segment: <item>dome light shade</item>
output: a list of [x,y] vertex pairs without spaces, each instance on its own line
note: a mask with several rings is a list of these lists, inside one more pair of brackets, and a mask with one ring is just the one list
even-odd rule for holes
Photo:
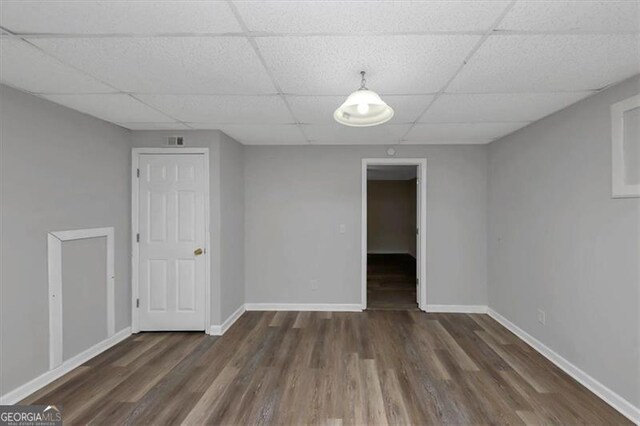
[[334,112],[334,118],[337,122],[347,126],[362,127],[373,126],[385,123],[391,119],[394,114],[394,110],[384,102],[376,92],[370,90],[365,87],[364,72],[361,72],[362,76],[362,84],[360,89],[350,94],[346,101]]

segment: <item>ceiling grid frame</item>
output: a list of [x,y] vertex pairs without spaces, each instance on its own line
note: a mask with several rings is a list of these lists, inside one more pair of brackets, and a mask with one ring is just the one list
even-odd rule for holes
[[282,89],[259,49],[254,37],[250,31],[232,0],[225,0],[243,31],[247,40],[251,46],[265,70],[276,90],[277,94],[284,103],[290,114],[296,127],[307,143],[307,144],[311,144],[312,142],[303,129],[300,122],[297,118]]
[[[46,51],[40,47],[32,43],[20,34],[16,34],[4,27],[0,26],[0,29],[3,33],[3,37],[9,37],[19,40],[24,43],[37,50],[46,56],[67,67],[87,77],[96,81],[105,86],[113,89],[113,93],[96,93],[93,95],[99,95],[114,94],[125,95],[153,110],[180,124],[186,125],[186,123],[181,122],[168,114],[151,106],[137,98],[134,94],[123,91],[109,83],[62,60],[56,56]],[[43,93],[34,92],[30,92],[24,89],[18,89],[44,99]],[[75,95],[91,95],[91,93],[71,93]]]
[[[220,117],[207,122],[200,122],[186,115],[179,119],[173,116],[175,111],[165,111],[164,106],[146,102],[145,95],[155,94],[185,96],[191,96],[195,93],[183,93],[178,86],[165,88],[156,86],[126,87],[122,90],[117,80],[107,84],[105,74],[97,78],[93,68],[85,69],[84,64],[50,50],[48,45],[40,46],[39,39],[59,39],[72,38],[98,39],[121,38],[125,39],[154,38],[234,38],[246,40],[248,52],[256,55],[265,73],[264,83],[271,84],[277,93],[239,93],[234,88],[231,93],[225,92],[224,87],[212,86],[211,90],[202,92],[202,96],[273,96],[281,99],[285,107],[281,118],[272,122],[257,122],[250,113],[242,117],[242,122],[249,126],[264,127],[251,136],[241,136],[238,140],[245,144],[269,144],[278,143],[278,127],[288,127],[289,143],[300,144],[329,143],[318,132],[325,124],[316,117],[310,119],[293,99],[298,97],[310,105],[313,97],[336,97],[334,92],[315,93],[300,91],[283,91],[286,81],[281,85],[282,78],[266,53],[259,46],[260,37],[265,39],[299,37],[362,37],[383,38],[387,36],[474,35],[478,39],[460,64],[461,56],[457,57],[455,71],[453,66],[446,71],[453,74],[438,91],[415,90],[405,94],[405,90],[384,91],[384,96],[428,96],[432,99],[425,99],[426,106],[416,103],[397,126],[406,126],[404,134],[398,138],[396,133],[384,144],[475,143],[488,143],[506,135],[496,131],[491,139],[482,141],[471,132],[464,139],[456,140],[452,138],[429,142],[430,131],[441,132],[440,128],[422,129],[421,124],[455,124],[480,125],[478,129],[484,131],[483,124],[490,126],[517,121],[497,120],[503,116],[495,113],[492,117],[480,118],[475,115],[469,115],[459,120],[461,114],[442,117],[433,121],[429,118],[446,95],[491,95],[588,93],[587,97],[619,82],[623,75],[612,77],[598,85],[585,85],[584,89],[565,90],[560,86],[554,88],[544,87],[516,87],[502,91],[486,87],[477,92],[471,87],[460,86],[460,91],[454,90],[461,78],[470,72],[470,60],[476,61],[488,46],[492,36],[525,36],[546,35],[550,36],[631,35],[637,36],[640,32],[626,17],[638,15],[640,9],[611,9],[605,21],[600,21],[599,14],[606,6],[576,10],[575,14],[566,8],[547,19],[544,9],[528,15],[523,13],[525,2],[516,0],[501,2],[494,14],[477,27],[451,26],[423,31],[424,26],[412,26],[407,32],[403,26],[381,28],[365,27],[354,28],[354,32],[335,25],[325,31],[321,27],[293,25],[255,27],[252,14],[247,15],[240,0],[224,0],[229,12],[223,16],[238,21],[230,25],[189,27],[190,20],[182,20],[181,27],[173,25],[137,27],[127,26],[96,27],[91,25],[65,26],[60,23],[73,21],[58,21],[51,26],[47,20],[42,19],[35,26],[24,20],[25,15],[14,14],[20,24],[13,26],[7,21],[0,26],[1,37],[16,40],[18,53],[27,52],[16,56],[18,65],[26,57],[26,64],[33,63],[39,65],[40,75],[50,70],[59,72],[42,85],[32,83],[33,79],[24,80],[25,89],[21,87],[22,79],[3,81],[7,85],[42,98],[48,95],[92,95],[94,104],[100,104],[99,95],[113,94],[124,95],[146,108],[167,118],[166,127],[180,126],[186,129],[217,128],[223,130],[224,125],[237,126],[240,121],[226,122]],[[135,118],[129,122],[113,122],[123,127],[134,129],[163,124],[134,122]],[[527,124],[536,121],[543,117],[523,109],[521,115]],[[27,53],[28,49],[35,49],[42,60],[36,61]],[[77,84],[73,78],[75,73],[89,82],[94,81],[96,85],[81,82]],[[495,103],[495,111],[509,107],[509,102]],[[337,137],[335,144],[350,144],[347,138]],[[566,26],[570,19],[580,19],[579,26]],[[64,67],[68,70],[67,79],[58,77]],[[611,4],[632,4],[636,2],[616,1]],[[553,102],[549,102],[547,116],[558,109],[550,110]],[[328,111],[326,102],[317,112]],[[399,107],[403,110],[405,101],[399,98]],[[284,117],[285,110],[292,117],[291,122]],[[383,144],[380,137],[371,144]],[[203,20],[198,18],[195,22],[202,24]],[[516,16],[524,21],[512,20]],[[544,22],[543,27],[535,22]],[[637,37],[633,45],[637,47]],[[442,84],[443,78],[436,83]],[[592,74],[599,68],[593,68]],[[258,136],[264,131],[264,137]],[[616,26],[619,22],[624,25]]]
[[504,18],[515,5],[518,0],[512,0],[505,8],[494,22],[472,49],[451,77],[440,90],[436,93],[431,101],[417,118],[411,125],[405,134],[401,137],[399,141],[392,145],[399,145],[408,140],[406,138],[411,131],[421,120],[431,107],[446,90],[468,62],[501,23]]

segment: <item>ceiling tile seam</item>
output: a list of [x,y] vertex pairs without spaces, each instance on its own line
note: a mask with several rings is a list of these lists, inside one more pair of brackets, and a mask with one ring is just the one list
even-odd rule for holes
[[520,30],[500,29],[496,28],[493,32],[494,35],[503,35],[507,36],[511,35],[520,36],[556,35],[560,36],[573,35],[582,35],[586,36],[593,35],[631,35],[640,34],[640,29],[636,30],[582,30]]
[[440,31],[349,31],[337,32],[333,31],[323,32],[284,32],[280,33],[272,32],[256,32],[248,31],[249,35],[254,38],[282,38],[321,37],[395,37],[418,36],[459,36],[482,35],[486,32],[482,30],[456,31],[455,30],[444,30]]
[[525,91],[519,91],[497,92],[493,91],[481,92],[453,92],[445,91],[440,94],[451,96],[455,96],[484,95],[535,95],[542,94],[540,95],[559,94],[576,94],[590,92],[597,92],[602,89],[584,89],[582,90],[565,90],[543,91],[533,91],[529,90]]
[[440,31],[365,31],[343,32],[282,32],[252,31],[248,30],[241,32],[211,33],[206,32],[202,33],[197,32],[191,33],[177,32],[179,33],[49,33],[27,32],[15,32],[8,30],[11,34],[29,38],[141,38],[188,38],[192,37],[213,38],[238,37],[269,38],[304,37],[377,37],[400,36],[438,36],[461,35],[481,35],[485,32],[480,30],[460,31],[452,30],[448,31],[444,30]]
[[[28,92],[37,95],[92,95],[119,94],[141,96],[171,96],[194,97],[278,97],[282,96],[275,92],[270,94],[258,93],[254,94],[238,93],[191,93],[169,92],[149,92],[129,91],[107,92],[38,92]],[[384,97],[419,97],[434,96],[438,94],[453,96],[486,95],[516,95],[575,94],[591,92],[592,93],[597,93],[617,83],[614,82],[601,88],[577,90],[532,91],[520,91],[498,92],[493,91],[481,92],[452,92],[446,91],[442,93],[437,92],[408,94],[404,93],[385,93]],[[343,94],[297,94],[283,93],[283,95],[289,98],[315,98],[344,97]]]
[[516,4],[516,0],[513,0],[508,4],[495,21],[478,41],[471,50],[450,78],[439,91],[410,127],[404,135],[402,135],[398,144],[400,144],[405,141],[407,136],[415,126],[442,94],[446,92],[446,90],[473,56],[490,36],[493,32],[495,28],[497,28],[509,12]]
[[495,120],[487,121],[467,120],[465,121],[435,121],[412,123],[402,123],[405,124],[415,124],[420,125],[427,124],[432,125],[453,124],[468,124],[472,125],[483,124],[504,124],[527,123],[531,123],[535,120],[503,120],[497,121]]
[[[395,31],[377,32],[373,31],[347,32],[262,32],[258,31],[213,33],[100,33],[49,33],[15,32],[4,29],[10,34],[25,38],[36,39],[90,38],[95,39],[118,38],[189,38],[193,37],[210,38],[246,37],[259,38],[317,37],[384,37],[407,36],[455,36],[484,35],[485,31],[480,30],[460,31],[451,30],[433,31]],[[640,34],[640,30],[524,30],[502,29],[497,28],[492,31],[497,35],[521,35],[525,36],[550,35],[564,36],[569,35],[631,35]]]
[[173,120],[178,123],[182,123],[182,121],[163,111],[143,101],[137,97],[133,94],[129,93],[127,96],[155,111]]
[[[122,90],[94,76],[89,73],[70,64],[62,60],[55,55],[52,54],[43,49],[39,46],[30,42],[30,41],[24,38],[9,32],[9,36],[17,39],[23,42],[36,49],[42,53],[46,56],[54,60],[60,64],[64,66],[72,69],[79,73],[104,85],[114,90],[114,94],[123,93]],[[0,27],[1,30],[7,31],[6,28]]]
[[[344,93],[336,94],[331,94],[323,93],[319,94],[307,93],[283,93],[284,96],[292,98],[309,97],[344,97]],[[425,92],[423,93],[386,93],[383,95],[387,97],[390,96],[418,97],[433,96],[438,92]]]
[[284,95],[281,87],[265,60],[254,38],[249,35],[249,31],[247,26],[232,0],[225,0],[234,15],[244,33],[246,34],[246,38],[265,70],[294,121],[296,122],[298,130],[302,135],[305,140],[309,143],[309,138],[303,130],[299,123],[300,123],[287,99]]

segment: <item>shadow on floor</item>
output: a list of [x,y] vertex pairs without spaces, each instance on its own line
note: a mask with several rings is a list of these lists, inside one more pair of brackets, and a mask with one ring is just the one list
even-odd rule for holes
[[418,310],[416,299],[416,259],[409,254],[368,254],[367,273],[367,309],[374,310]]

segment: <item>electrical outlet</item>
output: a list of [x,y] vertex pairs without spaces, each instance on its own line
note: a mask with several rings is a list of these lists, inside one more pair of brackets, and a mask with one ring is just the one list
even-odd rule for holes
[[339,229],[339,233],[341,234],[345,234],[346,232],[346,225],[344,224],[340,224]]
[[543,325],[545,325],[546,321],[546,315],[544,310],[538,309],[538,322]]
[[311,287],[311,288],[313,291],[317,291],[318,289],[318,280],[314,280],[316,279],[310,281]]

